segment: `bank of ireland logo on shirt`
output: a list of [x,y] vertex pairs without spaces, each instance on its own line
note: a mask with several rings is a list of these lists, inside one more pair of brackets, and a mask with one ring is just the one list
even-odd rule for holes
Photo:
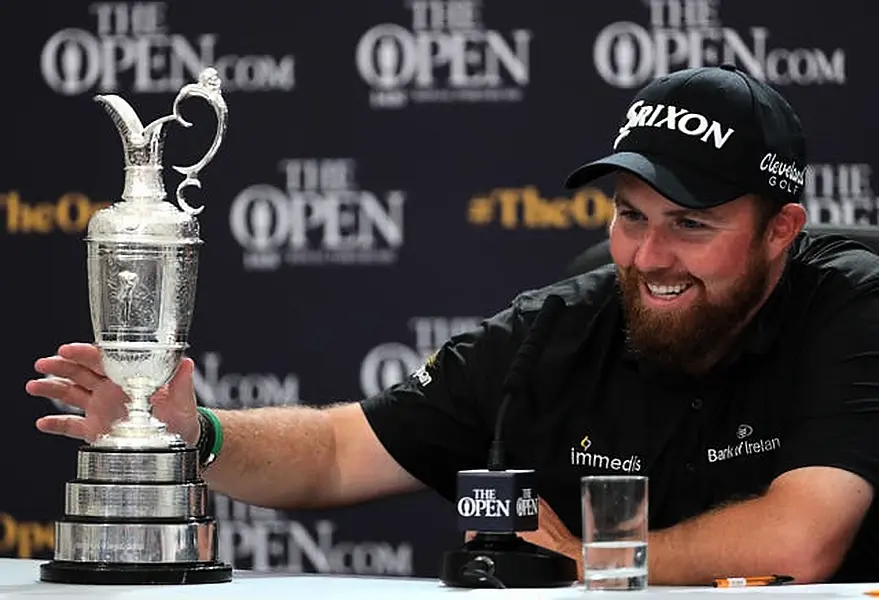
[[634,454],[626,456],[614,456],[593,451],[593,441],[587,433],[576,445],[572,445],[570,452],[570,461],[573,466],[587,467],[598,469],[629,473],[639,472],[641,468],[640,457]]
[[781,441],[779,437],[766,438],[753,440],[751,437],[755,431],[751,425],[742,422],[735,430],[735,437],[740,441],[729,443],[724,446],[707,449],[707,459],[709,463],[713,463],[775,451],[781,447]]

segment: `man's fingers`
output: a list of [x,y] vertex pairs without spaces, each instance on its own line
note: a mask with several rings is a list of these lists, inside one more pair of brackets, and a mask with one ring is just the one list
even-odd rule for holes
[[106,375],[101,364],[101,356],[100,351],[94,344],[80,343],[71,343],[60,346],[58,350],[59,355],[70,360],[81,364],[87,367],[98,375],[102,377]]
[[101,420],[114,420],[126,416],[128,399],[120,387],[106,379],[103,384],[91,395],[89,410],[91,414],[99,416]]
[[58,400],[66,404],[86,411],[90,397],[90,392],[69,379],[54,377],[42,378],[44,379],[32,380],[26,383],[25,388],[28,393],[35,396],[45,397],[51,400]]
[[90,368],[72,360],[58,356],[40,358],[35,362],[34,367],[37,372],[47,375],[65,378],[71,380],[77,384],[88,390],[93,390],[104,381],[104,378]]
[[192,359],[184,356],[177,370],[168,385],[171,388],[182,386],[192,387],[192,377],[194,369],[194,363]]
[[87,436],[87,429],[84,417],[73,415],[51,415],[40,418],[36,422],[36,426],[41,432],[69,437],[75,439],[86,440]]
[[194,363],[191,358],[184,357],[175,373],[169,382],[157,390],[151,398],[151,402],[160,405],[167,402],[172,396],[176,398],[179,393],[178,387],[185,386],[191,390],[193,384],[191,379],[194,368]]

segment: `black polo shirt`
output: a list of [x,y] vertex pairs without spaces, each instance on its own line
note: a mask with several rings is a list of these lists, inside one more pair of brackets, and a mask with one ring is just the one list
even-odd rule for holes
[[[515,353],[547,294],[558,294],[567,302],[537,369],[529,397],[522,397],[508,407],[504,429],[510,467],[538,469],[540,493],[573,533],[581,536],[580,479],[584,474],[629,473],[649,475],[650,529],[665,528],[717,505],[759,494],[781,473],[803,466],[834,466],[860,475],[876,488],[879,483],[879,258],[862,245],[833,236],[815,237],[803,233],[797,239],[781,281],[725,360],[707,375],[697,378],[664,373],[629,356],[624,347],[622,313],[614,268],[606,267],[518,296],[507,309],[485,320],[479,329],[451,338],[424,367],[402,382],[361,403],[378,438],[404,469],[446,498],[454,502],[457,470],[485,468],[503,381]],[[879,575],[879,511],[872,508],[835,581],[876,580]]]

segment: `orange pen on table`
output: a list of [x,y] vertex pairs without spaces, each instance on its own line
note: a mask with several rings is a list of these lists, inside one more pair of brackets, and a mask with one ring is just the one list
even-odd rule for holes
[[733,588],[763,586],[782,585],[793,581],[794,577],[783,575],[770,575],[766,576],[736,577],[717,579],[713,581],[713,587],[724,588]]

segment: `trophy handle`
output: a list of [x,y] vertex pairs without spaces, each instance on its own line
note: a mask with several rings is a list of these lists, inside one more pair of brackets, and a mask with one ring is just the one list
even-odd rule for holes
[[173,166],[172,168],[186,177],[177,187],[176,195],[179,207],[188,214],[196,215],[203,211],[203,206],[195,208],[189,205],[183,195],[183,189],[192,186],[201,189],[201,183],[198,177],[199,172],[213,159],[219,147],[226,130],[228,109],[221,93],[221,82],[217,71],[213,68],[207,68],[200,73],[198,82],[186,85],[180,90],[173,104],[173,114],[155,121],[147,126],[146,130],[156,127],[161,127],[166,121],[175,120],[184,127],[190,127],[192,123],[183,118],[180,112],[180,103],[185,99],[191,96],[197,96],[206,100],[213,108],[217,118],[217,128],[212,144],[202,159],[190,166]]

